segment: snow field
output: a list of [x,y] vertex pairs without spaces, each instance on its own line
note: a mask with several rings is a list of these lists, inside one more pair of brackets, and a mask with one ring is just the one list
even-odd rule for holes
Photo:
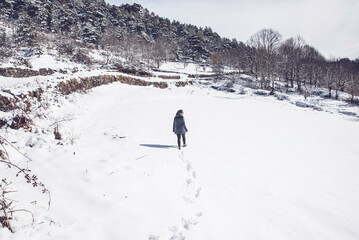
[[[52,202],[50,212],[45,212],[46,203],[41,203],[36,213],[37,222],[34,227],[26,226],[11,236],[6,229],[0,229],[0,239],[158,239],[214,239],[357,239],[359,222],[359,174],[358,123],[338,115],[299,108],[287,102],[281,102],[270,98],[242,96],[193,87],[165,89],[130,86],[116,83],[95,88],[85,95],[73,94],[58,107],[50,107],[48,119],[54,119],[63,116],[73,116],[72,120],[62,122],[60,128],[63,138],[75,144],[56,145],[53,135],[25,133],[10,130],[3,135],[8,139],[19,139],[18,146],[32,139],[34,145],[23,149],[34,161],[27,163],[51,191]],[[181,151],[176,148],[176,138],[172,131],[172,123],[176,110],[184,108],[186,121],[189,131],[187,135],[188,147]],[[39,125],[46,127],[45,121],[37,120]]]

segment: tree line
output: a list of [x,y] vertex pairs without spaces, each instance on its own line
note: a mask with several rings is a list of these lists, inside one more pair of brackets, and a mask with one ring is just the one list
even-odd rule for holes
[[288,88],[295,88],[301,93],[305,93],[308,87],[322,87],[328,90],[328,97],[338,99],[340,91],[345,92],[351,95],[351,101],[355,101],[355,96],[359,96],[359,58],[353,61],[347,58],[335,59],[331,59],[327,60],[319,51],[312,46],[308,45],[302,37],[298,36],[283,40],[280,33],[272,29],[262,29],[250,37],[246,44],[239,42],[236,48],[225,51],[218,52],[212,55],[211,62],[214,71],[219,75],[223,75],[223,66],[225,65],[236,69],[242,73],[246,73],[254,77],[260,88],[270,90],[273,92],[280,89],[283,85]]

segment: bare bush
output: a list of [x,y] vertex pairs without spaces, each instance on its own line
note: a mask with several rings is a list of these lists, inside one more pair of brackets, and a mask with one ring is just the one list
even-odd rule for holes
[[56,140],[62,140],[62,136],[59,131],[59,125],[56,125],[55,129],[54,127],[54,135]]
[[31,69],[33,67],[29,59],[21,57],[17,57],[16,59],[15,57],[16,65],[19,66],[24,66]]
[[[12,192],[16,192],[10,189],[12,182],[5,179],[1,179],[0,186],[0,222],[1,226],[8,229],[13,233],[15,232],[14,228],[12,227],[11,222],[14,218],[14,214],[20,212],[26,212],[32,215],[32,225],[34,222],[34,215],[29,210],[23,209],[17,209],[13,203],[18,201],[10,199],[9,196]],[[15,177],[23,176],[28,184],[30,184],[34,187],[40,187],[43,194],[48,194],[49,199],[48,204],[49,209],[51,205],[51,196],[49,191],[42,182],[39,181],[37,175],[31,174],[31,170],[27,168],[23,168],[16,164],[10,161],[9,155],[6,150],[5,143],[9,144],[13,148],[24,156],[27,157],[22,153],[14,146],[8,141],[4,138],[0,136],[0,143],[4,151],[0,151],[0,163],[4,165],[9,169],[13,169],[17,172]]]
[[75,50],[75,45],[74,47],[73,43],[69,42],[62,42],[64,43],[60,43],[57,48],[58,52],[60,55],[64,55],[69,56],[73,54]]
[[88,49],[78,48],[75,52],[72,58],[72,60],[78,63],[84,64],[88,66],[92,65],[93,62],[89,56],[89,51]]
[[13,192],[9,190],[9,185],[10,187],[11,183],[8,183],[6,179],[2,179],[0,183],[0,212],[1,214],[0,219],[0,223],[4,229],[5,228],[6,228],[10,230],[10,232],[14,233],[14,231],[11,225],[10,220],[12,220],[12,213],[11,215],[13,201],[8,198],[8,194]]

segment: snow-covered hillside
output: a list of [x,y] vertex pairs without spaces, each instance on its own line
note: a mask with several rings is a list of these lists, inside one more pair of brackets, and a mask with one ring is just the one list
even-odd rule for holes
[[[312,108],[300,108],[291,101],[279,101],[273,97],[232,94],[197,85],[178,88],[172,86],[165,89],[124,85],[119,82],[94,88],[86,94],[77,93],[58,98],[46,109],[36,110],[44,117],[34,118],[36,130],[27,133],[23,130],[1,129],[1,135],[12,143],[34,161],[30,161],[8,146],[12,162],[30,168],[51,192],[51,208],[47,211],[47,196],[39,193],[22,179],[13,177],[17,171],[0,166],[0,178],[14,178],[13,189],[19,191],[11,194],[12,199],[21,199],[16,205],[34,212],[35,220],[33,224],[27,213],[18,212],[12,221],[15,233],[11,233],[5,228],[0,228],[0,239],[22,240],[69,239],[102,239],[151,240],[187,239],[191,240],[264,239],[321,239],[356,240],[359,235],[359,123],[356,118],[326,111],[317,111]],[[177,150],[175,136],[172,132],[172,123],[175,112],[180,108],[184,109],[188,130],[188,148]],[[52,130],[54,122],[58,122],[62,140],[55,140]]]

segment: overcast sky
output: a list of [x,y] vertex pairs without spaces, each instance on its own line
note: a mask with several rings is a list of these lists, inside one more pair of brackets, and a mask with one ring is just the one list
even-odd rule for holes
[[315,47],[327,58],[334,57],[348,57],[352,59],[359,57],[359,0],[135,0],[105,0],[111,4],[120,5],[126,3],[138,3],[161,17],[166,17],[172,20],[174,19],[184,23],[190,23],[199,26],[209,26],[223,37],[232,38],[245,42],[254,33],[264,28],[272,28],[280,32],[284,39],[299,34],[305,39],[307,43]]

